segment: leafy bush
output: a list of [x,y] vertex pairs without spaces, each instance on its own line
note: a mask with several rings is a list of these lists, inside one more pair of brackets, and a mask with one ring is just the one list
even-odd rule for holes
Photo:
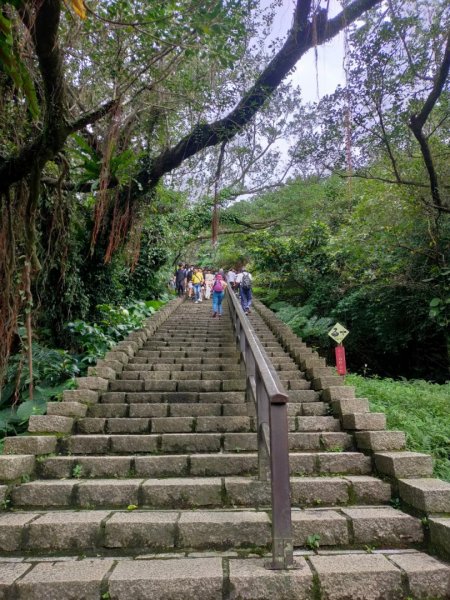
[[333,324],[332,319],[325,317],[319,317],[313,314],[314,310],[313,306],[307,305],[297,307],[285,302],[277,302],[271,305],[271,309],[275,311],[280,319],[291,327],[292,330],[300,337],[306,341],[315,345],[319,344],[322,347],[327,347],[329,344],[328,332],[331,328]]
[[0,435],[15,434],[25,431],[29,417],[33,414],[45,414],[47,401],[54,399],[61,395],[64,389],[71,387],[74,376],[85,373],[88,365],[94,363],[98,357],[102,356],[118,341],[122,339],[132,331],[141,327],[144,320],[152,314],[166,302],[167,298],[159,300],[136,301],[126,306],[114,306],[110,304],[97,305],[98,323],[91,324],[80,319],[67,324],[76,354],[72,354],[65,350],[48,348],[38,343],[33,343],[33,380],[34,386],[33,401],[29,396],[30,375],[27,360],[24,352],[16,354],[10,358],[5,384],[0,392]]
[[102,356],[118,341],[122,339],[132,331],[139,328],[145,319],[155,312],[164,302],[160,300],[153,300],[149,301],[136,301],[126,306],[114,306],[110,304],[101,304],[96,307],[99,317],[98,323],[91,324],[81,320],[77,320],[68,324],[67,326],[72,335],[73,342],[83,355],[80,359],[82,363],[93,364],[98,357]]
[[16,433],[23,430],[31,414],[44,414],[46,410],[46,402],[51,399],[57,397],[67,386],[64,382],[80,374],[80,369],[77,358],[71,355],[65,350],[47,348],[36,342],[32,345],[33,357],[33,377],[34,387],[33,400],[30,400],[29,393],[30,374],[26,357],[23,353],[16,354],[10,358],[4,386],[0,393],[0,435],[11,433]]
[[372,411],[386,413],[388,428],[401,430],[406,433],[408,449],[415,451],[431,454],[434,459],[434,475],[450,482],[450,439],[449,435],[450,427],[450,383],[442,385],[427,382],[422,380],[396,381],[389,379],[366,378],[356,375],[346,376],[346,383],[355,386],[358,397],[368,397]]

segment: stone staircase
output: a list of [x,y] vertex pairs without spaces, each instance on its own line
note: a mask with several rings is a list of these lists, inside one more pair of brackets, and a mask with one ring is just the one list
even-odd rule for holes
[[280,572],[264,569],[271,542],[270,485],[257,480],[255,408],[245,400],[246,377],[226,307],[222,318],[212,319],[210,303],[173,302],[157,326],[120,344],[60,403],[49,403],[48,415],[31,417],[28,436],[6,439],[0,470],[5,484],[0,491],[6,511],[0,514],[0,599],[109,599],[119,600],[238,599],[389,599],[450,598],[450,570],[446,564],[421,551],[427,538],[423,519],[391,507],[391,484],[372,475],[372,458],[355,448],[355,435],[344,431],[325,394],[313,389],[294,360],[257,312],[249,318],[289,394],[288,406],[293,526],[296,569]]

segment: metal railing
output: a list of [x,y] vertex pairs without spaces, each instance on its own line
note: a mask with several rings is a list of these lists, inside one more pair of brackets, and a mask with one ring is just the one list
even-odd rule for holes
[[280,380],[253,328],[243,311],[235,294],[230,290],[228,295],[230,311],[237,341],[245,364],[247,385],[247,399],[252,398],[256,405],[257,423],[259,480],[271,482],[272,513],[272,562],[267,565],[270,569],[287,569],[293,567],[293,544],[291,514],[290,481],[288,434],[287,403],[288,397]]

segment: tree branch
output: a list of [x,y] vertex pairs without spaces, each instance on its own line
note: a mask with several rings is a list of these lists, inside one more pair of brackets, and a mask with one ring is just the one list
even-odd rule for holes
[[442,208],[442,201],[440,195],[438,177],[435,169],[431,152],[427,139],[423,132],[423,128],[430,114],[442,92],[450,69],[450,32],[447,39],[442,62],[438,71],[434,79],[433,87],[421,110],[418,114],[411,115],[409,125],[419,144],[428,174],[433,201],[439,212]]
[[152,160],[148,173],[141,173],[140,182],[146,190],[155,186],[161,177],[180,165],[183,161],[206,148],[231,139],[246,125],[247,125],[303,55],[315,45],[319,45],[331,39],[346,27],[357,19],[366,11],[381,3],[381,0],[355,0],[333,19],[327,20],[325,11],[320,11],[315,21],[317,32],[313,37],[313,26],[309,18],[311,11],[312,0],[297,0],[294,16],[293,25],[283,46],[259,76],[254,84],[237,105],[227,116],[209,124],[199,124],[173,147],[168,149]]

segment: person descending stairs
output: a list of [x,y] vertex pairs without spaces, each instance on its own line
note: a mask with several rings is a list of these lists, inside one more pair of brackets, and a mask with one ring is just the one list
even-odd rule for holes
[[96,390],[83,388],[65,393],[63,402],[49,403],[47,415],[31,417],[28,436],[8,438],[0,466],[4,511],[0,516],[0,598],[32,600],[40,598],[133,600],[324,599],[387,599],[450,598],[450,570],[445,563],[423,552],[424,524],[419,518],[391,507],[391,484],[372,475],[371,457],[356,451],[353,436],[342,430],[340,420],[330,412],[330,404],[323,400],[256,311],[252,311],[250,321],[289,395],[288,414],[295,569],[278,572],[264,568],[271,546],[271,484],[259,481],[255,407],[246,397],[246,374],[225,300],[222,320],[212,318],[210,305],[173,301],[167,312],[167,319],[149,336],[136,336],[98,363],[97,372],[112,375],[104,385],[104,378],[88,377],[86,386],[96,380]]

